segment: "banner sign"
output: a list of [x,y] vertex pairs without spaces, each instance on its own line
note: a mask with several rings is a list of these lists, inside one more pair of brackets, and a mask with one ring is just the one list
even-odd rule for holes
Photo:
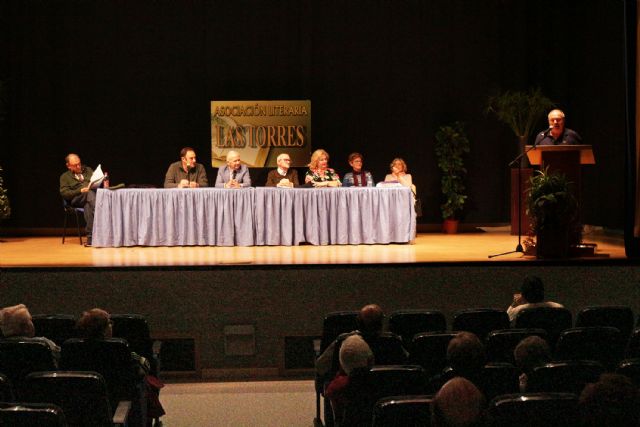
[[240,154],[241,162],[250,167],[276,167],[277,156],[282,153],[289,153],[292,167],[304,167],[309,163],[311,147],[311,100],[283,100],[281,101],[211,101],[211,143],[212,167],[217,168],[226,164],[226,156],[229,151],[235,151]]

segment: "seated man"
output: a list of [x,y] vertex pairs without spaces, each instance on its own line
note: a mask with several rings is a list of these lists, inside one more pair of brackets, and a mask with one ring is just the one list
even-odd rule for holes
[[78,155],[70,152],[65,158],[67,170],[60,177],[60,186],[59,191],[61,196],[72,206],[84,209],[84,216],[86,224],[86,231],[87,241],[85,246],[90,247],[92,244],[92,233],[96,194],[89,186],[93,170],[89,167],[83,166]]
[[172,163],[167,170],[164,183],[164,188],[187,188],[208,187],[208,181],[205,169],[203,165],[196,162],[196,152],[190,147],[184,147],[180,152],[180,161]]
[[299,185],[298,175],[296,170],[290,168],[291,161],[289,154],[284,153],[277,156],[277,162],[278,168],[269,172],[267,176],[267,180],[265,186],[269,187],[273,187],[275,186],[288,188]]
[[233,151],[229,151],[226,157],[226,162],[227,164],[219,168],[216,180],[215,187],[222,188],[236,188],[251,187],[251,180],[249,170],[246,165],[242,164],[240,158],[240,153]]
[[61,348],[55,343],[47,338],[43,337],[35,337],[35,329],[32,321],[32,317],[27,307],[23,304],[13,306],[4,308],[0,312],[0,327],[5,339],[20,339],[43,342],[50,348],[56,362],[60,359]]
[[527,276],[524,280],[521,286],[521,292],[514,294],[514,298],[512,304],[507,308],[507,313],[511,322],[515,320],[520,311],[527,308],[544,307],[553,307],[562,308],[563,306],[555,302],[547,301],[544,300],[544,286],[542,281],[539,277],[533,276]]

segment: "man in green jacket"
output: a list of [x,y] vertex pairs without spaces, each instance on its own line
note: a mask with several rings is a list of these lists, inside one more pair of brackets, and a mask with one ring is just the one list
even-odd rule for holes
[[96,193],[89,188],[90,181],[93,171],[90,167],[82,165],[80,158],[77,154],[71,153],[65,157],[67,170],[60,177],[60,194],[71,206],[76,207],[84,208],[84,216],[86,224],[86,229],[87,241],[84,245],[90,247],[92,244],[92,231],[95,205]]

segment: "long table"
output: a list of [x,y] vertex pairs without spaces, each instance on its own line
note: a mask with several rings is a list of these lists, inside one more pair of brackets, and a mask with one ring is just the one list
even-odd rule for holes
[[260,187],[241,189],[200,188],[196,189],[122,189],[116,190],[98,189],[93,229],[93,246],[100,247],[140,246],[187,246],[191,245],[214,246],[293,245],[307,242],[315,245],[407,243],[413,240],[416,232],[416,220],[411,191],[407,188],[355,188],[287,189]]

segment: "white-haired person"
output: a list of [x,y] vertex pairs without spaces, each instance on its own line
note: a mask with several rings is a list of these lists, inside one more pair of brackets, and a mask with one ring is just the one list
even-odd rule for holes
[[35,337],[35,328],[32,321],[32,317],[27,307],[23,303],[18,305],[7,307],[0,310],[0,328],[4,336],[3,340],[25,340],[41,342],[45,343],[52,352],[55,360],[59,360],[61,350],[59,346],[51,340],[45,337]]
[[235,151],[228,151],[226,158],[226,164],[218,169],[215,186],[219,188],[242,188],[251,186],[251,179],[248,167],[241,163],[240,154]]
[[277,168],[268,172],[267,179],[265,186],[270,187],[290,188],[299,185],[298,174],[296,170],[291,168],[291,159],[288,153],[282,153],[277,158]]
[[308,165],[309,169],[306,173],[305,178],[305,184],[310,183],[316,187],[326,187],[324,186],[336,187],[341,185],[339,176],[334,169],[328,167],[329,155],[323,148],[313,151],[310,162]]

